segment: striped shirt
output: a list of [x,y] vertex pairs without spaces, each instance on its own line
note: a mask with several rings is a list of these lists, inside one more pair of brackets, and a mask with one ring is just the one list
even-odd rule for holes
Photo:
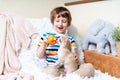
[[[46,59],[48,63],[55,63],[58,59],[58,53],[57,53],[60,46],[57,42],[53,45],[48,45],[46,49]],[[58,37],[59,39],[61,35],[60,34],[47,32],[48,33],[44,33],[41,37],[39,37],[38,41],[38,45],[41,45],[43,43],[43,39],[46,38],[47,38],[47,36],[51,35],[55,36],[58,41]],[[74,38],[71,34],[68,34],[68,37],[71,43],[71,48],[76,48],[76,46]]]

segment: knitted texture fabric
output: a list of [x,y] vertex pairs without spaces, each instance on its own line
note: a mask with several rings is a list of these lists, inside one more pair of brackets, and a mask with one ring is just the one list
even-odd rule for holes
[[114,32],[114,25],[109,22],[105,21],[101,19],[98,19],[94,21],[93,24],[92,23],[88,30],[85,37],[82,42],[82,49],[85,50],[96,50],[101,53],[107,54],[112,53],[112,55],[116,56],[117,55],[116,48],[116,43],[115,38],[114,40],[112,36]]

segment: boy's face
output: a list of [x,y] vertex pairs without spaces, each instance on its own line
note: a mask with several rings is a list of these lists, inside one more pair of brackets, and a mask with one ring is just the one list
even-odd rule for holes
[[66,30],[68,26],[68,22],[67,18],[61,17],[56,16],[54,20],[53,26],[54,24],[55,29],[57,32],[62,34],[65,33]]

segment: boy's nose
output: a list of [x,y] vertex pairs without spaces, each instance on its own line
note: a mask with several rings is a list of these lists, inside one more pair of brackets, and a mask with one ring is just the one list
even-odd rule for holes
[[61,20],[59,24],[62,25],[63,23]]

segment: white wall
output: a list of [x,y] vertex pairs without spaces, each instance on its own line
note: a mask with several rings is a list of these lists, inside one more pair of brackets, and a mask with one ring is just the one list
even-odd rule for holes
[[[86,31],[91,23],[96,19],[99,18],[103,18],[101,19],[107,20],[114,24],[115,25],[116,25],[120,24],[120,0],[104,0],[106,1],[94,2],[90,3],[82,4],[67,6],[66,7],[71,11],[73,19],[72,22],[72,24],[78,28],[80,36],[83,38],[86,32]],[[49,17],[50,10],[57,6],[64,6],[64,1],[66,0],[0,0],[0,11],[11,12],[15,13],[19,15],[21,15],[25,17],[34,18],[38,18]]]
[[71,11],[73,19],[73,25],[75,25],[78,29],[81,37],[84,37],[85,34],[87,29],[88,29],[89,26],[95,19],[100,18],[108,21],[112,23],[116,26],[116,25],[120,24],[120,0],[107,0],[103,1],[97,2],[82,4],[70,6],[67,6],[67,8]]
[[63,1],[59,0],[0,0],[0,11],[10,12],[25,16],[26,17],[32,17],[36,18],[34,17],[39,18],[37,17],[41,18],[44,17],[48,17],[49,15],[50,10],[57,6],[59,6],[63,5]]

